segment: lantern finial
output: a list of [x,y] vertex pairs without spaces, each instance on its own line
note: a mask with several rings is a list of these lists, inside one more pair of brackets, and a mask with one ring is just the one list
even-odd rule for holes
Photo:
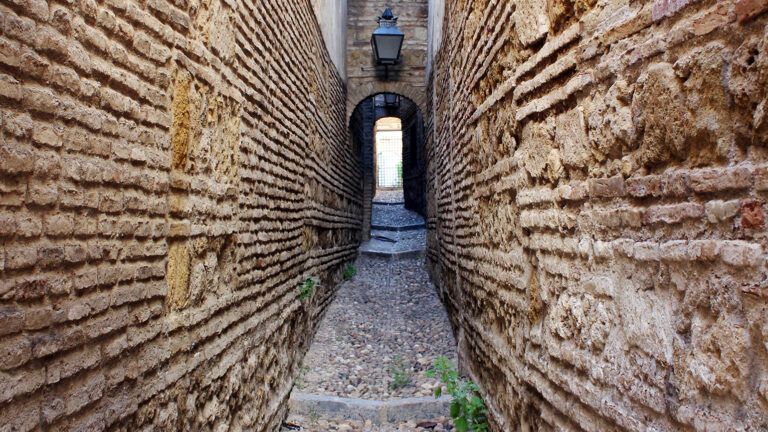
[[387,7],[382,14],[377,20],[379,26],[373,33],[371,39],[371,43],[375,60],[377,65],[385,66],[385,79],[388,79],[388,67],[399,63],[400,56],[404,38],[404,34],[397,26],[397,18],[393,13],[390,7]]

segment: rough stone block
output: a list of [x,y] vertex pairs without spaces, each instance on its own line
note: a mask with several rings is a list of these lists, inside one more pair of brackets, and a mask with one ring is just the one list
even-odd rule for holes
[[735,17],[730,12],[730,2],[720,2],[712,8],[695,17],[694,18],[691,23],[693,34],[699,36],[705,35],[709,33],[724,27],[728,24],[733,21]]
[[516,0],[516,9],[514,15],[515,29],[523,46],[527,46],[544,38],[549,31],[550,24],[547,9],[547,0]]
[[663,178],[660,176],[647,176],[643,177],[626,179],[626,183],[627,193],[631,196],[641,198],[649,196],[661,196],[663,193]]
[[659,244],[654,242],[640,242],[635,244],[632,252],[632,256],[636,259],[642,261],[658,261],[661,257]]
[[557,117],[555,131],[555,142],[561,148],[563,156],[562,159],[565,166],[584,167],[591,157],[587,132],[587,125],[584,116],[583,110],[577,108]]
[[610,198],[621,197],[625,195],[625,180],[620,176],[615,176],[610,178],[594,179],[589,180],[589,193],[591,198]]
[[18,332],[24,328],[24,311],[15,307],[6,306],[4,307],[0,307],[0,336],[4,336]]
[[710,193],[728,190],[733,190],[744,189],[750,187],[752,183],[752,178],[750,170],[745,167],[736,167],[723,169],[718,168],[701,170],[695,171],[690,174],[690,182],[692,190],[698,193]]
[[50,326],[55,322],[64,320],[57,320],[57,315],[51,306],[40,306],[42,307],[31,308],[26,310],[24,326],[28,330],[39,330]]
[[688,5],[692,3],[695,3],[700,0],[655,0],[653,4],[652,15],[654,21],[660,20],[666,17],[670,17],[676,14]]
[[733,200],[727,201],[717,200],[706,203],[705,208],[707,218],[710,223],[718,223],[729,220],[736,216],[741,206],[741,202],[738,200]]
[[10,247],[6,248],[5,267],[10,270],[15,270],[27,268],[34,266],[37,262],[38,257],[37,254],[37,248],[33,246],[18,246],[16,247]]
[[756,267],[765,262],[761,245],[738,241],[724,241],[720,249],[720,255],[723,261],[731,265],[738,267]]
[[768,190],[768,167],[762,166],[755,169],[754,176],[755,174],[755,186],[758,191],[764,191]]
[[697,240],[689,242],[689,252],[692,259],[703,261],[713,261],[719,257],[721,246],[719,242],[715,240]]
[[672,261],[687,261],[691,259],[691,257],[688,242],[680,240],[662,243],[660,246],[660,252],[662,259]]
[[3,337],[0,341],[0,370],[5,370],[12,369],[24,364],[32,358],[32,345],[29,339],[24,335],[17,335],[15,336]]
[[73,234],[74,230],[74,217],[70,214],[55,214],[45,219],[44,230],[47,235],[54,236],[68,236]]
[[682,222],[688,219],[698,219],[704,216],[705,209],[701,204],[695,203],[685,203],[662,206],[654,206],[647,209],[644,215],[644,223],[651,224],[662,222],[668,224],[674,224]]
[[742,227],[746,229],[757,230],[764,228],[765,224],[765,216],[762,202],[755,200],[745,200],[740,203],[740,208],[741,218],[740,222]]
[[[19,175],[31,173],[34,169],[35,157],[34,153],[29,149],[22,146],[15,146],[8,143],[0,143],[0,172],[9,175]],[[8,125],[5,121],[3,124]]]
[[745,21],[762,13],[768,10],[768,0],[735,0],[735,6],[737,18],[740,22]]

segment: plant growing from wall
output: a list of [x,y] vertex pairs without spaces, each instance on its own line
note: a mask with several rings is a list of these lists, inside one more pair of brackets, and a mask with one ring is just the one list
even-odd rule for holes
[[347,264],[344,268],[342,274],[343,280],[348,281],[346,280],[350,280],[356,275],[357,271],[356,267],[352,264]]
[[300,390],[303,390],[306,384],[306,375],[309,371],[309,367],[302,365],[301,365],[298,372],[297,376],[294,382],[295,387]]
[[304,281],[299,288],[299,298],[301,301],[305,301],[309,299],[313,296],[317,283],[316,279],[312,277],[307,277]]
[[389,390],[394,390],[405,387],[411,383],[412,379],[410,370],[407,363],[402,358],[398,356],[394,360],[389,369],[392,380],[389,385]]
[[457,432],[487,432],[489,428],[487,421],[487,408],[479,392],[479,388],[474,382],[460,377],[457,371],[445,356],[437,356],[433,366],[426,372],[427,376],[432,378],[439,377],[443,384],[435,389],[435,397],[439,398],[443,392],[443,386],[452,399],[450,406],[450,414]]

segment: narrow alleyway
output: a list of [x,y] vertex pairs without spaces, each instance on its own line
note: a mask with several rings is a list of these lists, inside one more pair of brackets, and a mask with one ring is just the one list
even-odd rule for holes
[[[768,0],[204,0],[0,0],[0,432],[289,432],[526,432],[530,431],[641,432],[768,431]],[[434,362],[439,382],[425,374]]]
[[[304,360],[292,397],[292,412],[287,423],[306,431],[349,430],[403,431],[424,430],[451,430],[443,407],[433,396],[436,381],[426,376],[426,371],[437,356],[443,355],[456,362],[455,342],[446,313],[438,298],[424,266],[425,228],[421,216],[405,209],[402,203],[402,192],[378,193],[374,201],[372,220],[372,238],[361,246],[355,276],[340,285],[337,297],[328,309],[310,349]],[[397,404],[401,400],[418,401],[424,405],[384,423],[372,417],[355,405],[380,402]],[[306,401],[297,403],[297,398],[311,398],[318,395],[322,401],[345,401],[347,408],[307,407]],[[322,397],[335,397],[343,399],[333,400]]]

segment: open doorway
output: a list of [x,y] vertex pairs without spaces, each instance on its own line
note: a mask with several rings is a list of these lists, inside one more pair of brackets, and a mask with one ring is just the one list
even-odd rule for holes
[[402,123],[400,119],[396,117],[385,117],[378,120],[375,125],[375,152],[376,186],[377,190],[391,191],[401,189],[403,185],[403,162],[402,158],[403,142]]
[[394,93],[377,93],[366,98],[357,105],[350,118],[349,128],[351,144],[359,155],[363,173],[362,183],[363,195],[363,239],[370,236],[374,203],[400,206],[417,213],[423,217],[426,213],[426,140],[423,115],[418,105],[408,98]]

